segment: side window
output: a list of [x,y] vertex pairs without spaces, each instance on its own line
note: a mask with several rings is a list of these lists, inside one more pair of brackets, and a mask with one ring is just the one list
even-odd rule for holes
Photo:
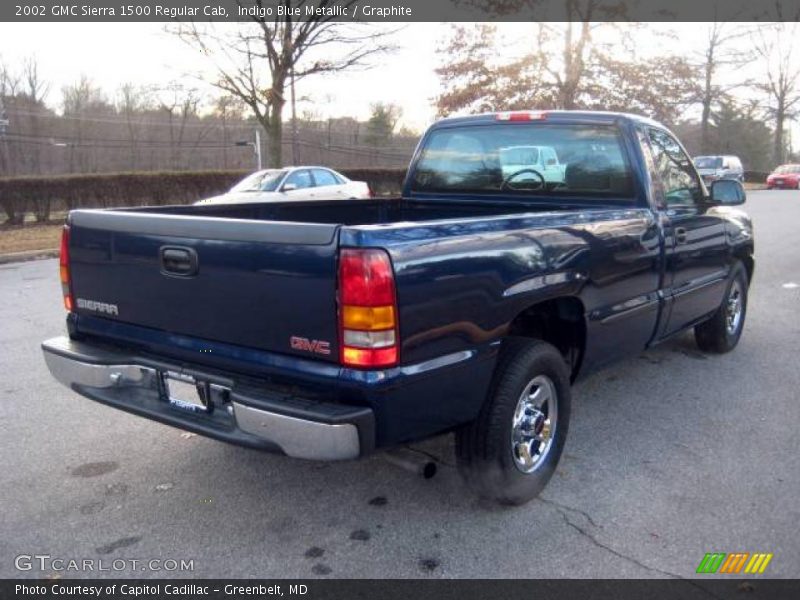
[[334,174],[329,171],[322,169],[314,169],[313,173],[315,182],[317,186],[323,186],[338,185],[337,179]]
[[648,138],[654,164],[655,174],[663,187],[664,196],[667,205],[691,205],[700,201],[702,197],[702,188],[692,166],[691,160],[683,151],[677,142],[670,135],[663,131],[655,129],[648,129]]
[[298,170],[289,175],[284,183],[284,184],[294,184],[297,189],[303,189],[313,187],[313,184],[309,170]]

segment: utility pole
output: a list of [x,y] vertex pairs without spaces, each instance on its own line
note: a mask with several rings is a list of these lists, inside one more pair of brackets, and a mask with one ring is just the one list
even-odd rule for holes
[[261,144],[260,129],[257,127],[255,130],[255,153],[257,160],[257,170],[262,170],[262,155]]
[[260,128],[256,127],[254,131],[254,141],[249,141],[245,140],[236,142],[234,146],[245,147],[252,147],[256,158],[257,170],[262,170],[262,154],[261,145]]

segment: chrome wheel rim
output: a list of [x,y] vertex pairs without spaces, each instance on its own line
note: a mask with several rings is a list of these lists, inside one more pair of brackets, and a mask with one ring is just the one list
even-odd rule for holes
[[516,468],[525,473],[531,473],[543,464],[552,446],[556,431],[558,410],[556,389],[552,380],[544,375],[539,375],[531,380],[525,387],[517,403],[513,417],[511,441],[511,448]]
[[741,323],[743,311],[743,295],[741,286],[738,280],[734,280],[726,301],[726,326],[728,334],[732,335],[736,333]]

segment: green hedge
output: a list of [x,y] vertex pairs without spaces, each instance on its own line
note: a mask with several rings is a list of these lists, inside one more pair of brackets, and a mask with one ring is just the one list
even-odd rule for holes
[[[22,223],[26,213],[32,213],[38,221],[48,221],[52,212],[83,208],[178,204],[185,204],[223,193],[249,172],[236,171],[155,172],[139,172],[38,177],[32,176],[0,178],[0,205],[3,209],[8,223]],[[404,169],[366,168],[340,171],[353,180],[367,181],[375,195],[390,195],[399,193],[405,173]]]
[[760,171],[744,171],[744,181],[751,183],[765,183],[767,176],[771,173]]

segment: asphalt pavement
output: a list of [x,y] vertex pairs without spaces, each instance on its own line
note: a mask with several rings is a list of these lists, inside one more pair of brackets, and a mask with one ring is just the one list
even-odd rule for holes
[[[441,437],[420,446],[442,458],[438,476],[426,482],[376,456],[362,461],[330,464],[300,461],[226,445],[102,406],[66,390],[49,375],[39,349],[40,341],[65,332],[56,259],[0,265],[0,449],[0,577],[379,577],[597,577],[608,578],[691,577],[706,552],[773,552],[765,577],[800,577],[800,277],[800,192],[750,192],[747,206],[756,227],[756,269],[745,330],[738,349],[724,357],[701,354],[690,333],[588,378],[576,386],[569,440],[558,471],[540,499],[518,508],[502,508],[477,500],[463,486],[453,466],[451,437]],[[91,561],[95,571],[53,570],[52,560]],[[192,571],[169,570],[181,561],[191,561]]]

